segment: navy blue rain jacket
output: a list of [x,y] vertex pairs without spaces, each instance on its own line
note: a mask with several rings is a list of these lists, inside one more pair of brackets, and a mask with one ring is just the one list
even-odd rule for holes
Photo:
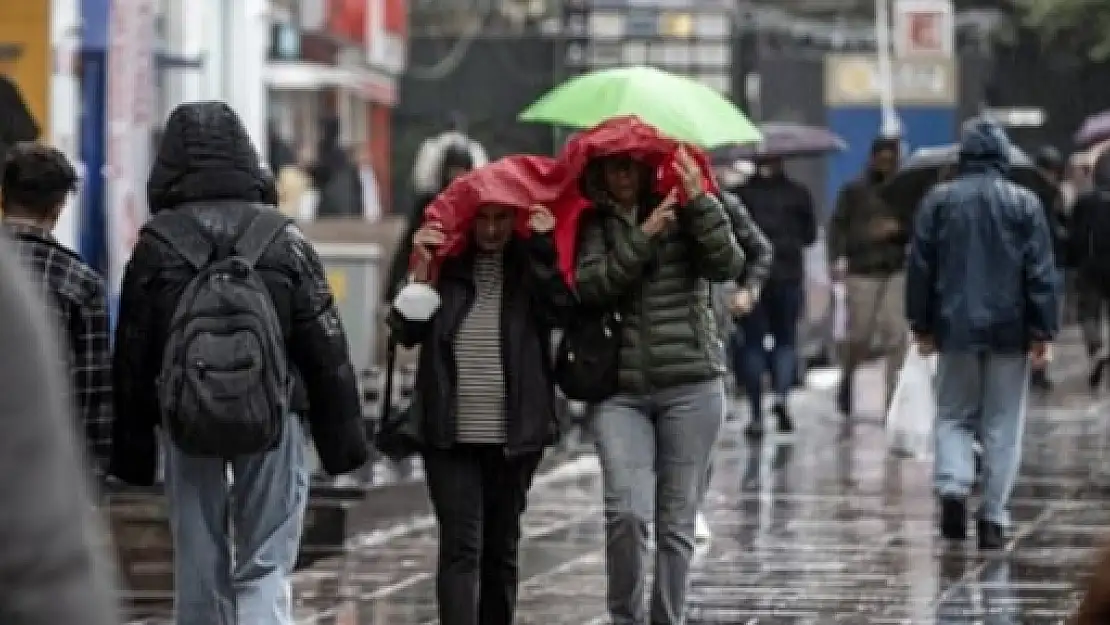
[[1024,352],[1032,341],[1049,341],[1058,333],[1060,281],[1053,257],[1052,236],[1039,201],[1032,192],[1007,180],[1009,139],[1001,128],[988,121],[976,120],[965,126],[957,177],[934,188],[923,201],[917,215],[907,270],[906,311],[914,334],[931,336],[942,351]]

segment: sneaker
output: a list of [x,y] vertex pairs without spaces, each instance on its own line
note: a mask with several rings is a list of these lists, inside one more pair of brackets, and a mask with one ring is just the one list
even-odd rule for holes
[[977,528],[978,534],[978,545],[980,550],[989,551],[1004,550],[1009,542],[1007,528],[992,522],[983,519],[979,519]]
[[1103,358],[1099,358],[1094,361],[1091,372],[1089,376],[1088,382],[1090,390],[1097,390],[1101,384],[1104,372],[1108,361]]
[[764,429],[761,421],[751,420],[744,430],[744,435],[749,439],[761,439],[764,434]]
[[794,425],[785,402],[777,403],[771,408],[776,417],[778,429],[780,433],[787,434],[794,432]]
[[943,496],[940,501],[941,506],[940,527],[942,537],[949,540],[965,540],[967,536],[967,510],[965,500],[959,497],[951,496]]

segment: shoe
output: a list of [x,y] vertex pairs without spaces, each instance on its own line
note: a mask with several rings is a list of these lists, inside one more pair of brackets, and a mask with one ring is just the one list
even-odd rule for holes
[[837,396],[837,408],[840,413],[845,416],[851,416],[853,405],[853,387],[850,381],[842,381],[839,388]]
[[763,437],[764,433],[764,429],[760,421],[752,420],[746,427],[744,431],[745,436],[750,439],[759,439]]
[[978,543],[979,549],[987,551],[1004,550],[1009,542],[1007,528],[992,522],[983,519],[979,519],[977,528],[978,534]]
[[1107,364],[1107,359],[1100,358],[1095,360],[1088,380],[1089,387],[1092,391],[1098,389],[1101,384],[1104,371]]
[[967,536],[967,512],[966,503],[963,498],[952,496],[943,496],[941,500],[940,528],[942,537],[949,540],[965,540]]
[[788,434],[794,432],[794,425],[785,403],[777,403],[771,408],[776,417],[778,429],[779,433]]
[[1043,392],[1050,392],[1053,388],[1053,384],[1051,380],[1048,376],[1046,370],[1036,370],[1031,374],[1030,382],[1032,387]]

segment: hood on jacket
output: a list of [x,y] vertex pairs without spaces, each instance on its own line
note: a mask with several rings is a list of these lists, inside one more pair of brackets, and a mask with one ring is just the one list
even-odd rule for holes
[[147,185],[148,204],[152,213],[190,202],[230,200],[276,204],[277,194],[273,176],[262,167],[257,151],[238,116],[230,106],[223,102],[214,101],[180,104],[171,114],[163,131],[158,152]]
[[1010,163],[1009,154],[1010,142],[1003,128],[995,122],[987,119],[976,118],[968,121],[963,125],[959,159],[959,171],[964,172],[980,172],[988,170],[1003,172],[1008,170]]

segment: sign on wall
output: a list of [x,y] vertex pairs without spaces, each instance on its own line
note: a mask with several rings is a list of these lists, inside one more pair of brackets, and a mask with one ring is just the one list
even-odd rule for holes
[[951,0],[895,0],[893,13],[894,27],[894,51],[899,58],[919,58],[923,57],[950,58],[954,55],[955,41],[954,10]]
[[[928,106],[949,106],[956,103],[958,82],[956,65],[952,59],[898,59],[893,62],[891,71],[895,101],[900,105],[905,104]],[[881,76],[877,59],[874,55],[830,54],[825,59],[825,89],[826,103],[831,106],[871,105],[880,103]]]

